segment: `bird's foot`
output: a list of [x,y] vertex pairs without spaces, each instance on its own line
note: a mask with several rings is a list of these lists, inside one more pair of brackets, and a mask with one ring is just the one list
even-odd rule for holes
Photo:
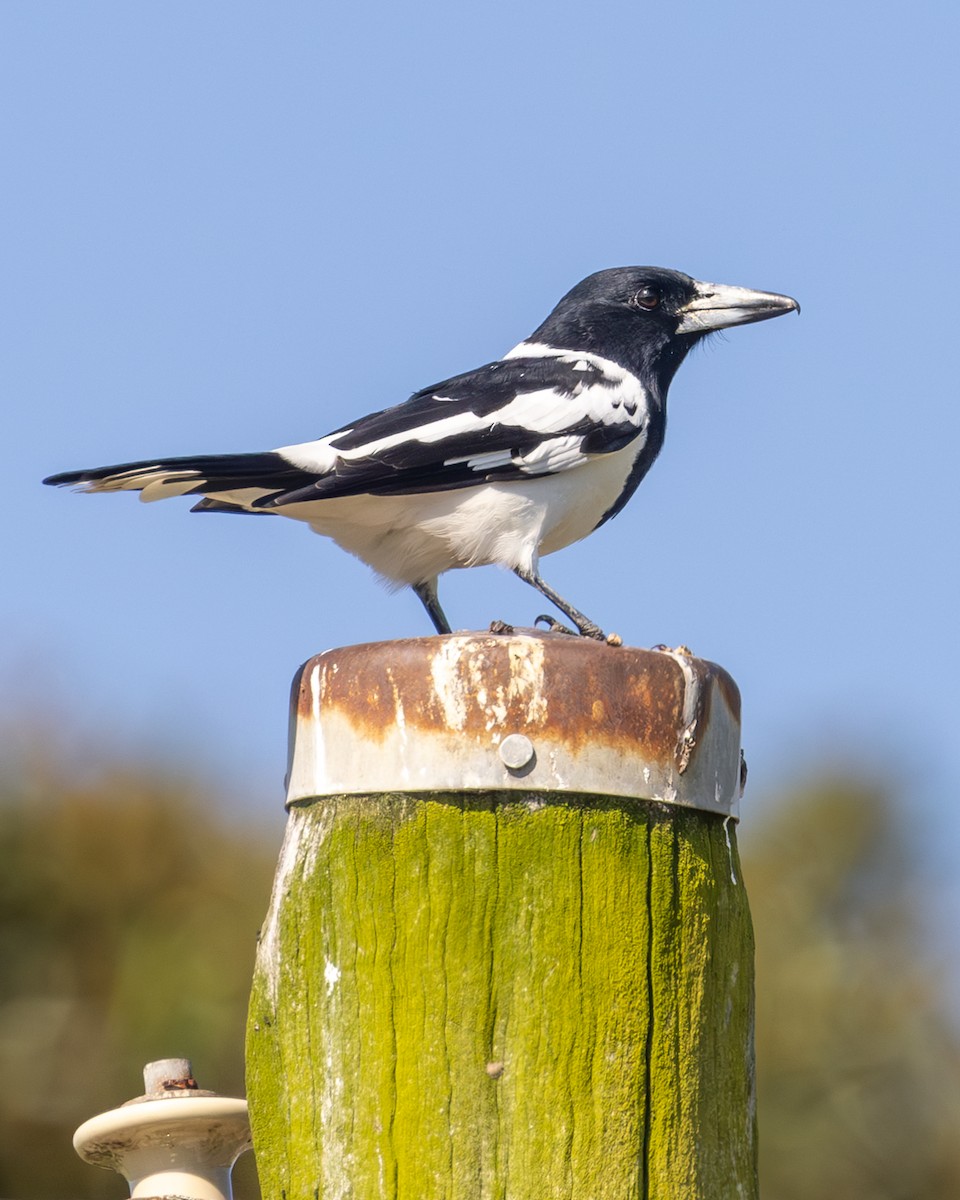
[[606,634],[597,626],[591,622],[585,620],[578,630],[574,630],[564,625],[551,616],[541,614],[534,622],[535,627],[542,623],[547,627],[548,631],[573,636],[581,636],[600,641],[612,646],[619,646],[623,645],[621,635],[614,633]]
[[498,635],[513,635],[515,631],[513,626],[501,620],[495,620],[490,623],[489,632]]

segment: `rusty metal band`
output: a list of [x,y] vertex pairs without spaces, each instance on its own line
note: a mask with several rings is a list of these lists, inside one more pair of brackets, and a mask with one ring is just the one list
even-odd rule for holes
[[741,789],[740,700],[736,684],[723,669],[686,652],[615,647],[561,634],[509,635],[461,634],[351,646],[322,652],[303,665],[293,684],[287,802],[293,804],[337,794],[493,790],[535,793],[584,793],[654,801],[736,816]]

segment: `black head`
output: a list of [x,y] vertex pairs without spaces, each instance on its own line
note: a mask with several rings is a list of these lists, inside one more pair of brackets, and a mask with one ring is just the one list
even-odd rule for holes
[[565,296],[529,340],[562,349],[590,351],[617,362],[641,376],[645,383],[664,394],[678,366],[692,347],[707,334],[718,329],[767,319],[800,308],[794,300],[785,296],[699,281],[678,271],[654,267],[624,267],[600,271],[581,281]]

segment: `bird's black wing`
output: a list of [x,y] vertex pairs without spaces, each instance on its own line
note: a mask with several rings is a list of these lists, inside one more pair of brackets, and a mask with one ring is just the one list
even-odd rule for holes
[[254,503],[257,508],[269,509],[313,500],[361,494],[401,494],[458,488],[491,481],[527,478],[569,469],[596,455],[620,449],[642,432],[646,413],[641,389],[634,377],[606,368],[590,356],[509,357],[422,390],[400,405],[374,413],[316,442],[284,448],[278,452],[301,469],[317,473],[310,484],[283,489]]

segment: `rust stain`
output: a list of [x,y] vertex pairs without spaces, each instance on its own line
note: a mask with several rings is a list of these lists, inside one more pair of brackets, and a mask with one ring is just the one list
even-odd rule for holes
[[160,1090],[199,1090],[199,1086],[195,1078],[189,1076],[185,1078],[179,1078],[163,1081],[160,1085]]
[[295,674],[291,686],[291,697],[290,701],[291,715],[295,717],[308,717],[312,711],[312,703],[309,682],[310,672],[318,658],[314,658],[302,665]]
[[[376,743],[399,725],[425,733],[456,734],[487,742],[492,734],[522,731],[533,737],[544,730],[575,753],[588,745],[635,751],[639,743],[653,760],[674,762],[691,714],[685,714],[686,685],[681,665],[667,653],[628,647],[612,647],[588,640],[547,633],[537,636],[455,635],[356,645],[325,652],[306,663],[294,680],[293,701],[300,718],[313,719],[315,686],[320,689],[320,708],[346,718],[362,738]],[[730,675],[712,663],[693,658],[688,661],[700,685],[691,744],[686,747],[686,760],[695,750],[697,735],[708,723],[714,687],[738,720],[740,695]]]
[[710,668],[714,679],[727,707],[739,725],[741,719],[741,697],[738,686],[732,677],[721,667],[713,663],[704,664]]

